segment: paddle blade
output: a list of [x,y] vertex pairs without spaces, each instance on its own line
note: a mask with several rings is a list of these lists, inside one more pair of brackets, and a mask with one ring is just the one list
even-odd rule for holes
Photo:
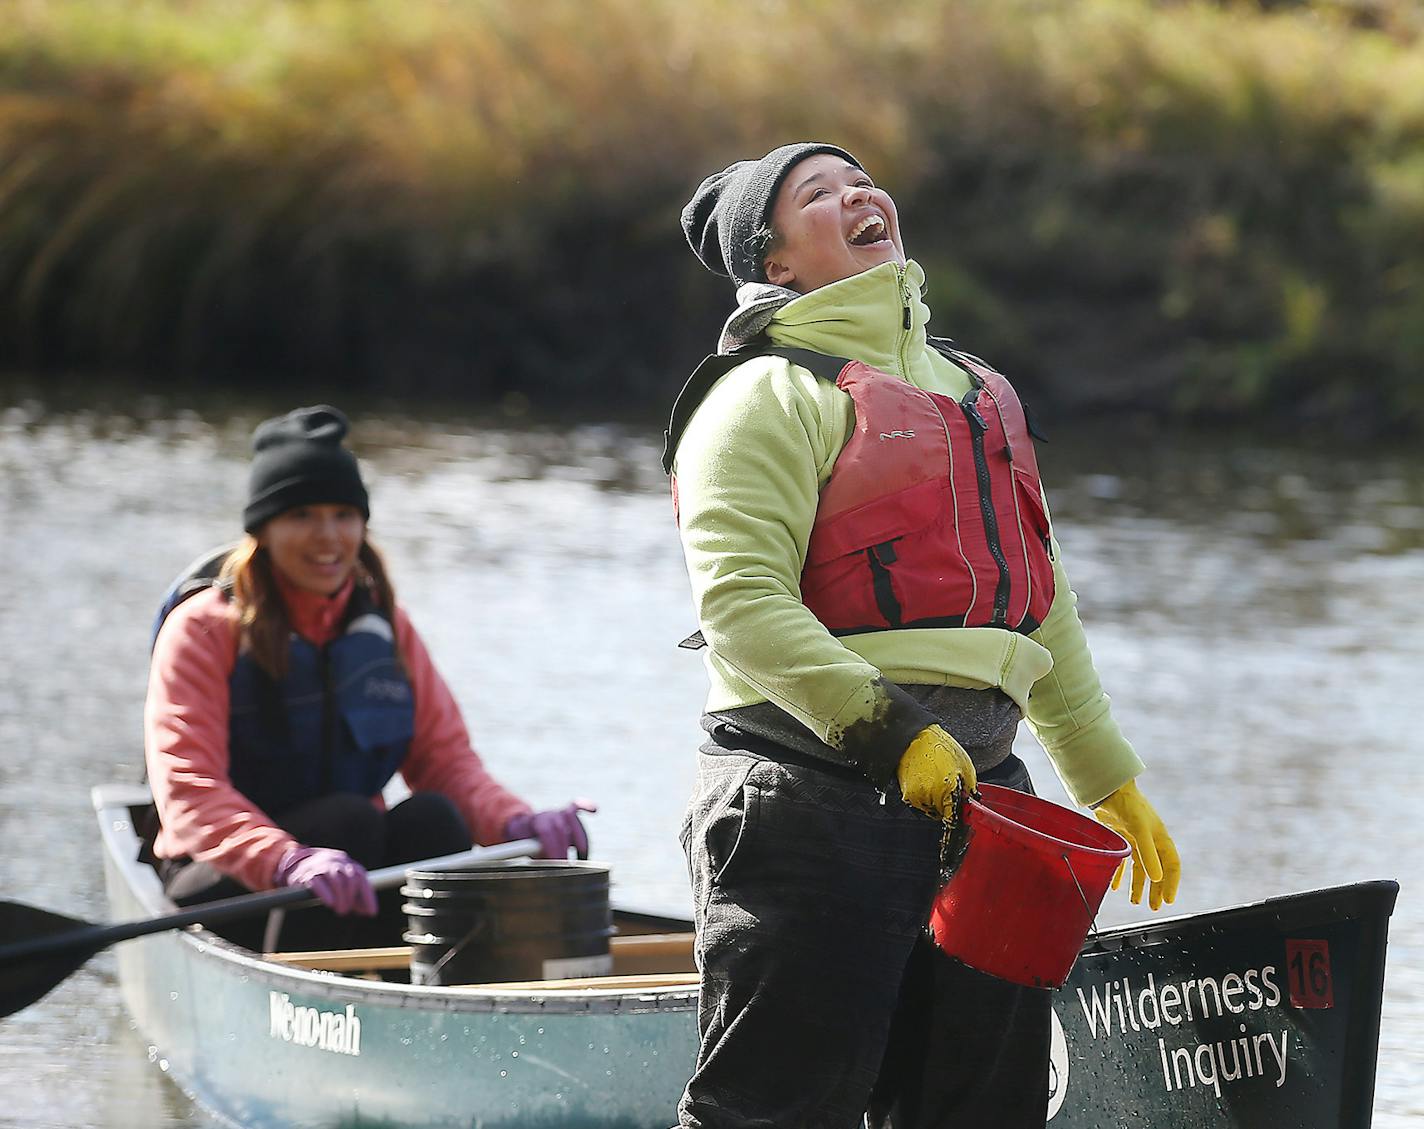
[[10,1016],[42,998],[89,959],[94,953],[71,952],[48,957],[34,956],[18,963],[0,966],[0,1019]]
[[0,902],[0,1008],[0,1019],[13,1014],[41,998],[88,960],[100,947],[76,947],[68,944],[59,952],[45,946],[45,939],[75,932],[89,926],[87,922],[20,903]]

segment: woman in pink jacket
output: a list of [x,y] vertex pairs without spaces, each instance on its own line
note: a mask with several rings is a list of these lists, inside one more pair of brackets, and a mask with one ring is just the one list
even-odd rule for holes
[[[475,754],[457,704],[395,596],[382,559],[367,537],[368,496],[354,455],[343,445],[348,420],[334,408],[319,405],[266,421],[256,428],[243,542],[228,554],[214,583],[183,586],[170,596],[155,640],[145,712],[146,763],[160,822],[153,849],[166,890],[180,905],[280,886],[305,885],[336,915],[315,911],[295,915],[283,928],[283,948],[315,948],[398,943],[401,922],[397,897],[387,898],[374,929],[345,915],[377,916],[379,904],[366,870],[441,855],[484,844],[537,836],[547,857],[587,856],[588,841],[578,813],[594,809],[580,800],[561,809],[537,812],[493,778]],[[398,771],[413,794],[387,811],[381,791]],[[228,930],[235,940],[257,947],[261,922]]]

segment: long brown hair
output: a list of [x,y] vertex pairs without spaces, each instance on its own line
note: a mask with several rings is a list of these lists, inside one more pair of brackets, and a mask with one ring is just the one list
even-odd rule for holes
[[[219,576],[219,584],[227,588],[238,614],[240,649],[246,650],[258,667],[275,680],[280,680],[286,673],[291,625],[274,573],[269,553],[254,535],[249,534],[226,558]],[[355,584],[365,587],[376,606],[390,616],[394,615],[395,595],[383,557],[369,539],[363,539],[355,569]],[[396,663],[402,662],[396,645]]]

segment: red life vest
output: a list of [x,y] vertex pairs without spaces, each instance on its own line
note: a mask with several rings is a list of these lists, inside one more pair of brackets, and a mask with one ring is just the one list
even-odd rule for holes
[[[822,490],[801,579],[801,600],[834,635],[845,635],[883,629],[992,626],[1028,633],[1040,626],[1055,597],[1048,524],[1037,463],[1023,407],[1006,378],[979,360],[932,339],[930,343],[968,372],[974,385],[962,400],[921,389],[863,363],[794,350],[771,350],[834,382],[854,400],[855,427]],[[748,357],[715,358],[719,372],[698,370],[677,402],[665,456],[668,468],[681,430],[693,408],[716,378]]]

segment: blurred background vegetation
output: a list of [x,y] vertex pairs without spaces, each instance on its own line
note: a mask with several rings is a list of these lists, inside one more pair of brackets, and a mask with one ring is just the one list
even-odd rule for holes
[[832,139],[853,151],[897,198],[910,250],[928,270],[934,327],[1013,373],[1030,396],[1062,413],[1113,409],[1147,418],[1325,427],[1354,437],[1420,431],[1424,413],[1424,24],[1416,0],[1277,1],[1058,0],[549,0],[3,0],[0,22],[0,371],[136,374],[155,388],[205,389],[323,379],[357,391],[661,414],[686,371],[710,348],[733,295],[686,251],[676,216],[703,174],[792,138]]

